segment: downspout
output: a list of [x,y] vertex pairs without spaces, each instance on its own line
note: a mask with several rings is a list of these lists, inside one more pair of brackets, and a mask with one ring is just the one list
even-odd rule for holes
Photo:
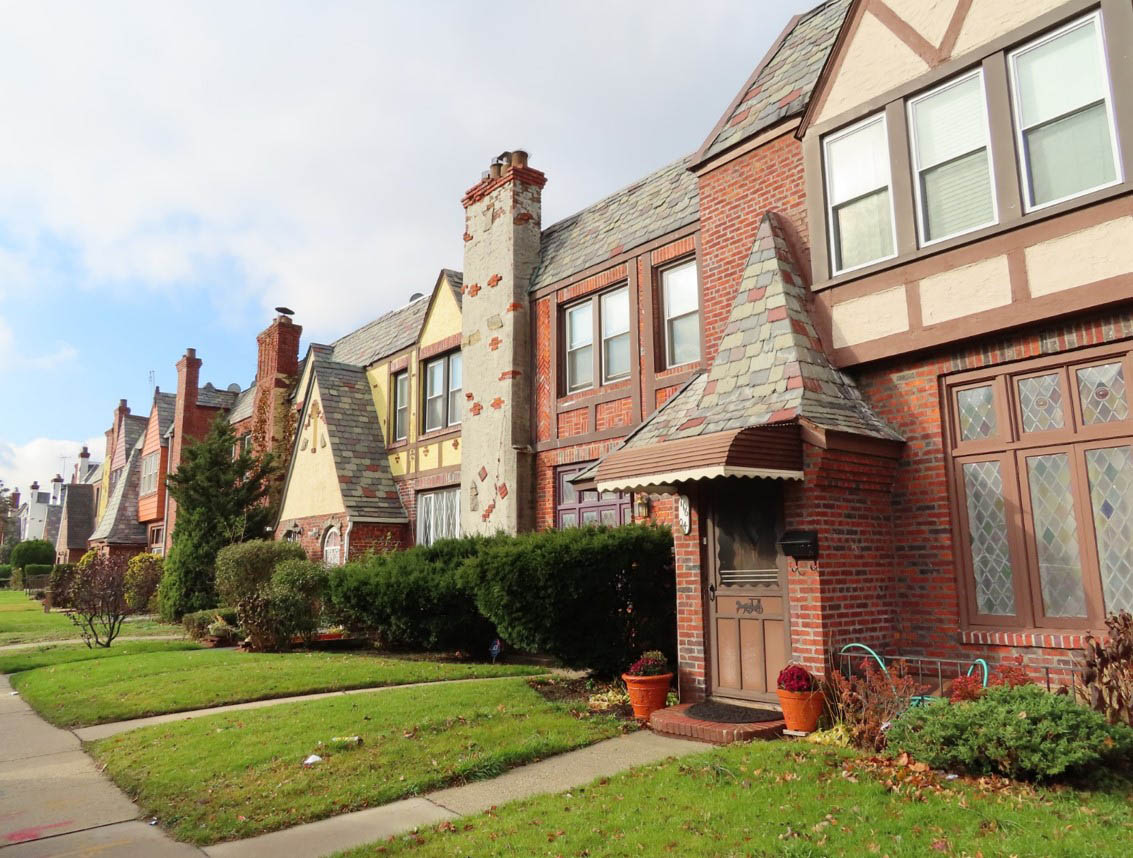
[[339,565],[344,565],[349,559],[349,538],[353,523],[352,519],[348,517],[347,522],[343,530],[341,564]]

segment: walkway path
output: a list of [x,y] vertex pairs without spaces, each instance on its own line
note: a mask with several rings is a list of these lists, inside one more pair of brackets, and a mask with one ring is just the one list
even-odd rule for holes
[[[34,648],[35,647],[82,644],[86,643],[81,639],[68,639],[64,640],[48,640],[19,643],[0,646],[0,652]],[[119,636],[114,638],[114,642],[146,641],[187,640],[184,634],[172,634],[168,635],[128,636]]]
[[203,854],[194,847],[175,842],[158,829],[139,821],[139,808],[97,771],[91,759],[80,748],[79,739],[71,733],[48,725],[17,695],[13,694],[7,676],[0,676],[0,855],[4,858],[43,858],[47,856],[88,855],[104,854],[122,858],[199,858]]

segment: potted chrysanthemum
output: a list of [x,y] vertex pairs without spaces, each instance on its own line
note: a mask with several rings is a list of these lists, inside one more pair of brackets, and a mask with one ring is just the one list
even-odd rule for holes
[[797,732],[810,733],[816,729],[823,710],[824,696],[815,677],[801,665],[789,664],[779,673],[777,683],[777,694],[783,713],[786,729]]
[[653,711],[664,708],[673,674],[663,653],[655,650],[645,652],[638,660],[634,662],[622,676],[627,688],[635,718],[641,721],[647,721]]

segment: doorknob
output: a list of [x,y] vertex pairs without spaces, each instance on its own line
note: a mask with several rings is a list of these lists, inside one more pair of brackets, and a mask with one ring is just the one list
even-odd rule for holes
[[714,602],[716,598],[716,589],[717,589],[715,584],[710,584],[708,588],[708,597],[710,602]]

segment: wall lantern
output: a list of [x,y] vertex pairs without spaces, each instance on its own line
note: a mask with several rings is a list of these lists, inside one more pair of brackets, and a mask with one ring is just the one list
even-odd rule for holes
[[646,519],[650,516],[651,508],[651,503],[648,495],[641,493],[637,493],[634,497],[634,519]]
[[779,542],[782,551],[788,556],[798,560],[814,560],[818,558],[818,536],[817,531],[805,530],[789,530],[784,533]]

